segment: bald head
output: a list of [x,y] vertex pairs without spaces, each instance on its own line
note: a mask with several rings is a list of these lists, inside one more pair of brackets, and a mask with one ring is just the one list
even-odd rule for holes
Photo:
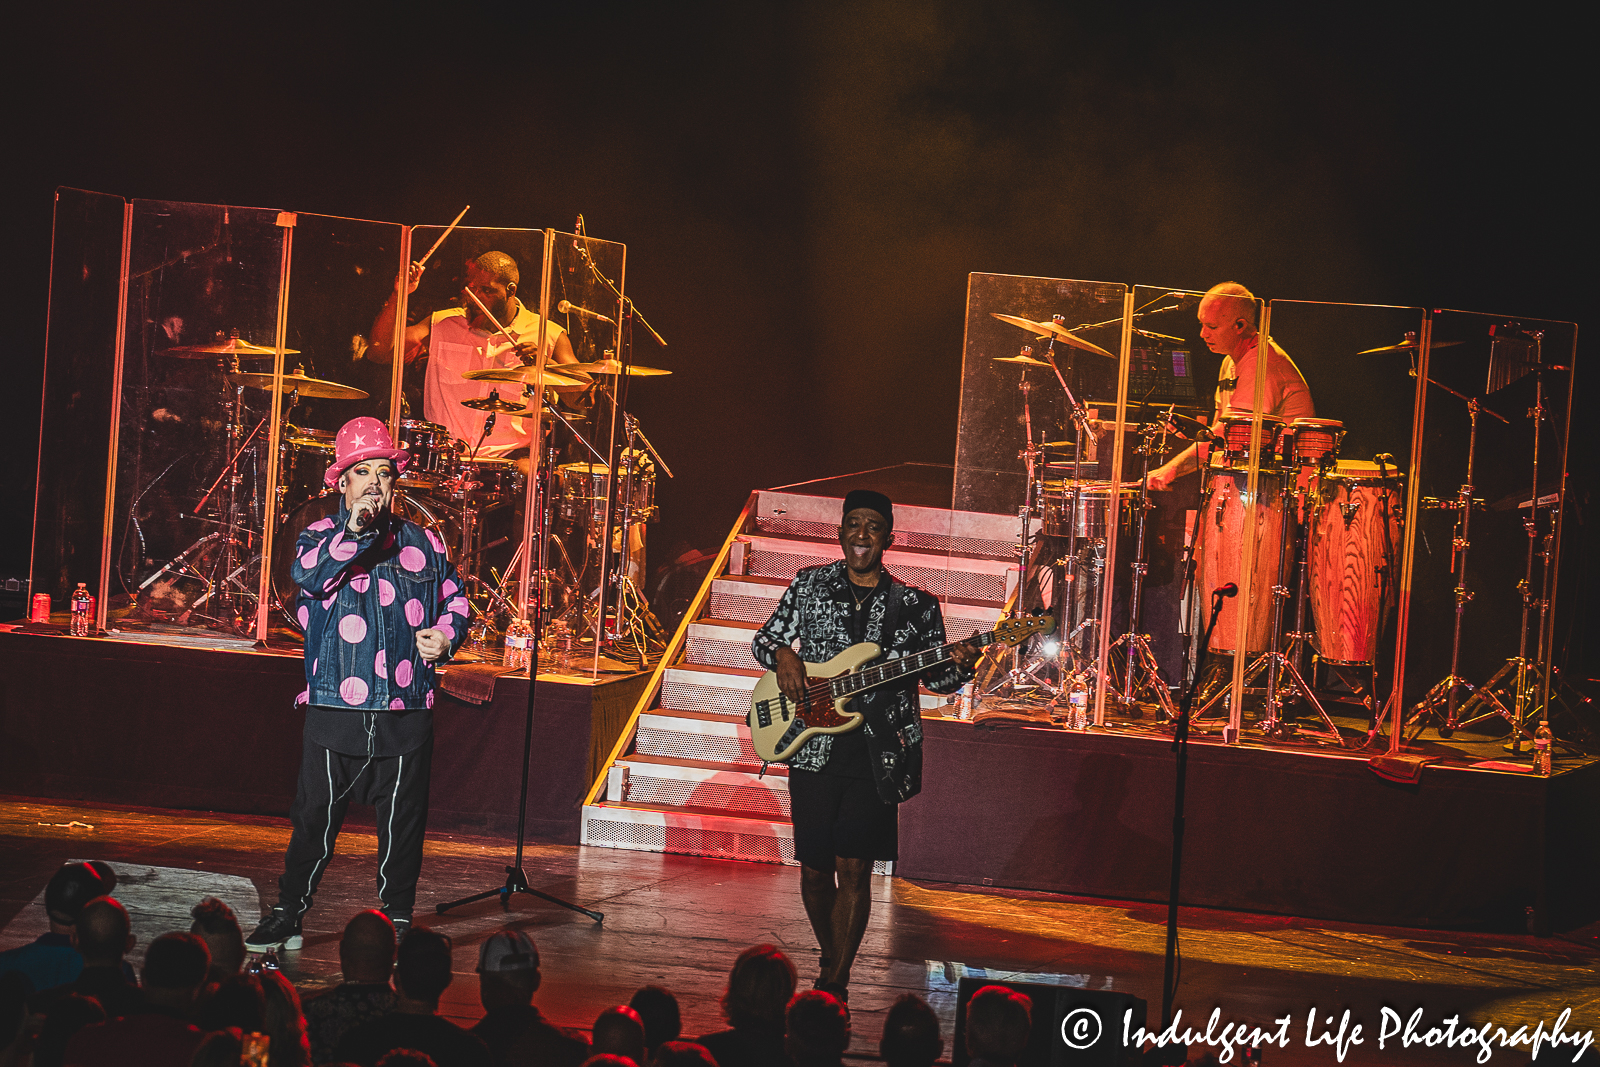
[[1228,319],[1242,318],[1248,326],[1254,326],[1257,318],[1257,303],[1253,294],[1244,285],[1230,281],[1217,284],[1209,289],[1201,301],[1201,311],[1202,317],[1208,304]]
[[1213,353],[1237,357],[1247,349],[1256,337],[1257,303],[1247,288],[1235,282],[1224,282],[1212,287],[1201,300],[1197,313],[1202,338]]
[[73,938],[75,946],[83,957],[86,966],[98,966],[117,965],[132,946],[131,925],[127,912],[119,902],[109,896],[100,896],[85,904],[74,929]]
[[379,911],[369,909],[358,913],[347,923],[339,945],[340,960],[345,981],[369,984],[388,983],[393,967],[396,948],[396,936],[392,922]]

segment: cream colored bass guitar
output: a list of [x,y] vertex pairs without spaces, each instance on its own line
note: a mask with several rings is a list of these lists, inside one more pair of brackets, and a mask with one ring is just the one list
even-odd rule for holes
[[1054,631],[1056,619],[1044,614],[1004,620],[994,630],[922,652],[865,666],[880,657],[881,648],[872,642],[857,643],[823,664],[804,663],[808,681],[801,701],[793,701],[779,690],[776,671],[769,671],[756,682],[748,721],[756,754],[767,763],[789,760],[810,738],[819,734],[843,734],[859,727],[864,716],[844,709],[857,694],[906,676],[922,673],[951,660],[955,644],[970,643],[983,647],[997,642],[1013,646],[1030,636]]

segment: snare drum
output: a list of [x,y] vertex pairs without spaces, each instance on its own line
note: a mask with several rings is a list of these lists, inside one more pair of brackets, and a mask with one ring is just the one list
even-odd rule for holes
[[[558,514],[561,519],[568,522],[590,521],[598,523],[604,512],[610,468],[599,464],[579,462],[561,465],[557,469],[559,484]],[[633,472],[631,503],[619,489],[615,518],[620,521],[623,513],[631,504],[633,521],[653,521],[659,516],[653,504],[654,486],[654,470],[640,469]]]
[[288,508],[329,491],[325,486],[324,475],[336,454],[333,431],[286,426],[279,444],[281,500]]
[[[1043,508],[1042,529],[1048,535],[1062,537],[1075,535],[1080,539],[1105,539],[1114,502],[1112,482],[1084,482],[1074,487],[1069,483],[1047,484],[1043,492]],[[1136,489],[1123,487],[1121,494],[1125,504],[1136,496]],[[1120,511],[1124,522],[1132,513],[1125,507]]]
[[1337,420],[1301,418],[1293,421],[1282,433],[1280,450],[1282,462],[1286,467],[1299,466],[1313,466],[1326,467],[1336,461],[1340,442],[1344,434],[1343,423]]
[[[1252,431],[1252,415],[1248,412],[1230,410],[1223,413],[1218,420],[1219,431],[1215,439],[1221,443],[1223,455],[1222,466],[1240,470],[1248,468],[1249,444]],[[1259,448],[1260,468],[1266,470],[1277,469],[1277,443],[1285,424],[1283,418],[1263,414]]]
[[457,455],[453,440],[448,429],[441,425],[421,420],[401,420],[398,445],[409,453],[409,464],[400,481],[401,486],[414,485],[430,487],[451,477],[454,473]]
[[[1199,518],[1204,521],[1200,589],[1209,591],[1231,582],[1239,585],[1238,595],[1225,599],[1208,647],[1213,651],[1230,656],[1240,650],[1241,610],[1249,619],[1245,650],[1251,653],[1265,651],[1269,640],[1272,608],[1272,590],[1277,581],[1283,516],[1282,475],[1275,471],[1260,470],[1252,538],[1256,550],[1249,589],[1239,582],[1246,540],[1247,471],[1217,468],[1211,470],[1211,496]],[[1201,619],[1209,618],[1210,596],[1203,600]]]
[[[1391,466],[1381,470],[1376,463],[1339,459],[1333,469],[1321,475],[1312,504],[1308,567],[1309,598],[1314,616],[1317,652],[1325,662],[1340,665],[1366,665],[1374,660],[1383,623],[1382,608],[1393,608],[1397,575],[1394,566],[1399,548],[1402,472]],[[1389,604],[1383,605],[1384,575],[1388,575]]]

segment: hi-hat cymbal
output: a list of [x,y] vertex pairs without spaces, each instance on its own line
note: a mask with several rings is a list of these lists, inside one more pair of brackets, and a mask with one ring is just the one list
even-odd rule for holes
[[[613,358],[587,363],[577,363],[563,366],[591,374],[616,375],[621,372],[622,364]],[[628,367],[628,376],[656,376],[673,374],[670,370],[633,364]]]
[[[370,396],[366,391],[339,383],[308,377],[298,373],[283,375],[283,390],[286,394],[297,391],[301,397],[343,399],[365,399]],[[274,375],[270,373],[235,373],[227,376],[230,382],[252,388],[267,390],[272,388]]]
[[[488,368],[464,372],[461,377],[468,380],[479,381],[532,383],[535,377],[535,368],[531,366],[520,367]],[[567,387],[585,387],[590,383],[550,370],[548,364],[544,374],[544,384],[548,387],[562,388]],[[559,364],[565,369],[574,369],[580,365],[570,364]]]
[[464,406],[481,411],[492,411],[498,413],[506,413],[520,416],[533,414],[532,409],[512,401],[501,400],[496,393],[489,397],[465,400],[460,402]]
[[[218,355],[234,354],[246,358],[268,358],[274,356],[276,351],[274,348],[256,345],[241,339],[236,338],[229,340],[203,345],[176,346],[163,350],[163,354],[183,358],[208,358]],[[298,354],[298,350],[285,348],[285,354]]]
[[1069,329],[1057,323],[1030,320],[1023,317],[991,312],[992,317],[1012,325],[1028,330],[1041,337],[1053,337],[1082,350],[1091,352],[1112,359],[1117,358],[1114,354],[1090,342],[1080,339]]
[[1047,363],[1027,355],[1019,355],[1018,356],[1006,357],[993,357],[993,361],[1032,366],[1048,367]]
[[[1412,350],[1417,349],[1419,343],[1415,336],[1409,333],[1405,341],[1396,344],[1369,349],[1356,353],[1361,355],[1372,354],[1379,354]],[[1461,344],[1463,342],[1456,340],[1430,342],[1430,348],[1442,348]]]

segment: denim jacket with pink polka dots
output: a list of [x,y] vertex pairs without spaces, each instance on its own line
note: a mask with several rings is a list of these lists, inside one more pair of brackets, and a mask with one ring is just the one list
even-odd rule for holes
[[296,702],[355,710],[395,710],[433,707],[436,669],[418,653],[416,632],[434,626],[448,635],[449,647],[441,662],[450,659],[465,638],[472,610],[442,540],[432,531],[387,513],[356,537],[345,529],[349,513],[342,501],[337,514],[314,522],[299,535],[290,575],[299,588],[295,613],[304,631],[307,689]]

